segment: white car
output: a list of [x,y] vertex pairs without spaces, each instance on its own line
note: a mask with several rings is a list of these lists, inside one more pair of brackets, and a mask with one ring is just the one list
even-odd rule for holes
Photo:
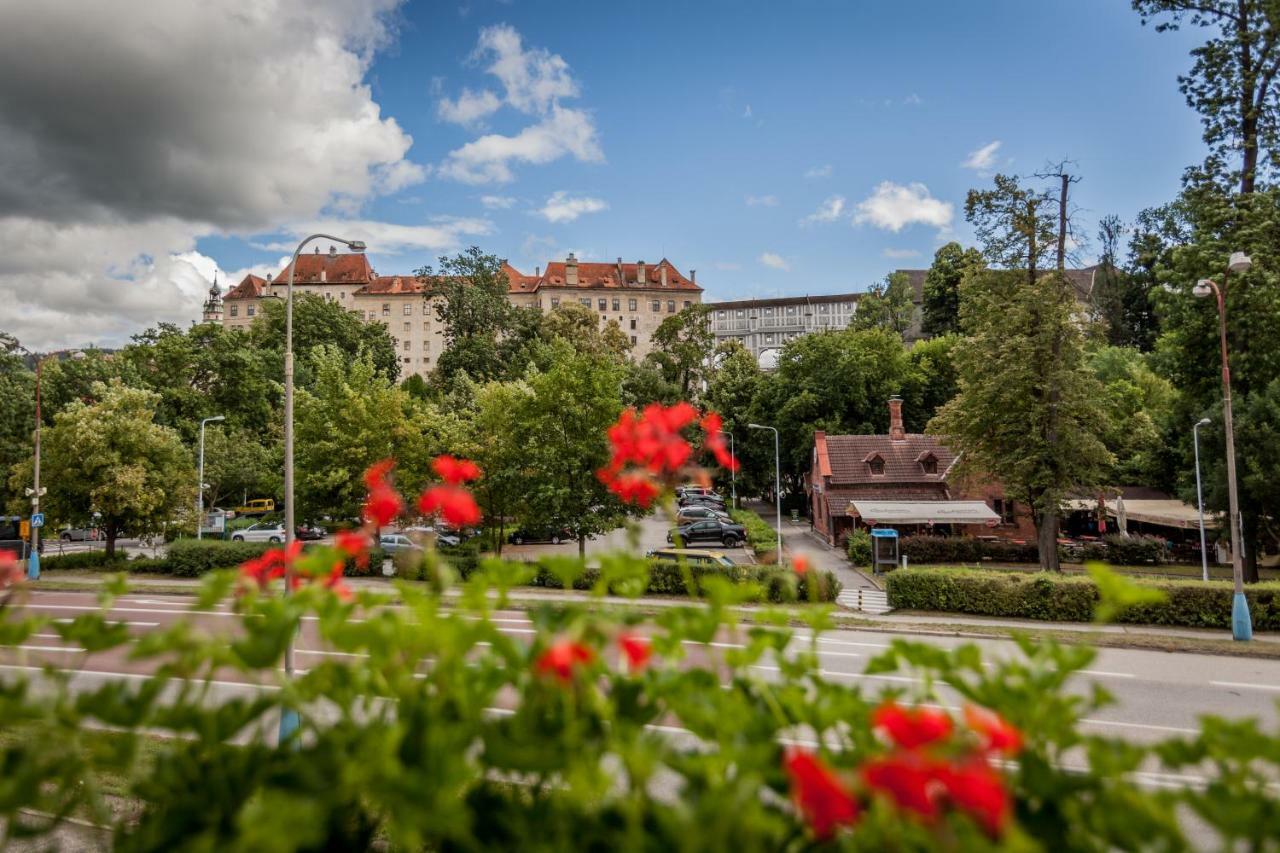
[[231,541],[256,542],[266,542],[274,544],[284,543],[286,536],[285,529],[282,523],[278,521],[260,522],[246,528],[236,531],[232,534]]

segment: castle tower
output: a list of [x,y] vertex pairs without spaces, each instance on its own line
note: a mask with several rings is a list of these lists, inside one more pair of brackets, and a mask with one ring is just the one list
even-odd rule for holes
[[208,294],[208,298],[203,306],[202,322],[221,324],[223,311],[222,295],[216,279],[216,271],[213,282]]

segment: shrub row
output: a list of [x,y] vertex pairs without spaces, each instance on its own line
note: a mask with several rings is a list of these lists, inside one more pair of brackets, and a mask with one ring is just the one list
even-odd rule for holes
[[1085,547],[1081,556],[1083,560],[1107,562],[1114,565],[1135,565],[1161,564],[1169,561],[1169,553],[1165,540],[1158,537],[1138,535],[1124,536],[1113,534],[1105,537],[1103,543],[1090,544]]
[[[889,605],[896,609],[939,611],[996,617],[1075,622],[1092,621],[1099,597],[1095,584],[1087,577],[960,569],[906,569],[889,574],[886,583]],[[1135,583],[1160,589],[1167,594],[1166,602],[1132,607],[1119,615],[1117,622],[1186,627],[1225,628],[1231,625],[1232,587],[1229,582],[1161,581],[1138,579]],[[1280,583],[1253,584],[1245,590],[1256,630],[1280,630]]]
[[743,525],[746,531],[747,543],[758,559],[769,558],[769,562],[777,562],[776,556],[777,544],[777,532],[755,512],[748,510],[730,510],[730,517],[736,522]]
[[1007,540],[986,540],[969,537],[948,537],[924,535],[903,536],[900,542],[900,553],[908,557],[910,563],[974,563],[988,561],[1038,563],[1038,549],[1034,543],[1022,545]]
[[94,550],[56,555],[42,556],[40,561],[42,571],[99,568],[113,567],[124,564],[128,559],[128,554],[122,549],[118,549],[109,560],[103,550]]
[[[735,583],[756,582],[763,587],[763,599],[773,603],[780,603],[794,599],[808,601],[808,579],[815,574],[820,578],[817,599],[826,602],[834,601],[843,587],[832,572],[819,572],[797,578],[791,570],[765,565],[736,565],[731,568],[701,565],[688,565],[688,569],[696,586],[696,594],[703,595],[702,579],[709,577],[723,577]],[[670,561],[650,561],[647,594],[683,596],[689,594],[680,564]],[[561,579],[540,566],[529,585],[555,589],[564,588]],[[589,589],[599,581],[599,570],[588,568],[573,584],[574,588],[581,590]]]
[[162,573],[182,577],[198,577],[212,570],[232,567],[261,554],[271,546],[261,543],[250,543],[210,540],[180,539],[169,545],[166,557],[153,558],[141,557],[130,558],[124,550],[118,550],[109,560],[103,551],[90,551],[50,556],[41,560],[42,570],[97,569],[104,571],[124,571],[144,573]]
[[873,543],[869,532],[864,528],[859,528],[850,533],[846,541],[846,548],[848,557],[854,566],[865,567],[870,567],[873,555]]

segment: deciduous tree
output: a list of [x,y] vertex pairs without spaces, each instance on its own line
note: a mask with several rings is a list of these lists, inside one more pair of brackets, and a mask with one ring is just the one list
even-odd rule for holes
[[952,241],[938,248],[924,282],[921,330],[927,337],[959,332],[959,287],[966,274],[982,269],[985,265],[981,253],[973,248],[965,249],[959,243]]
[[666,379],[678,387],[682,399],[690,399],[697,381],[705,375],[715,347],[715,338],[709,322],[710,307],[696,303],[663,320],[650,339],[654,348],[647,358],[661,368]]

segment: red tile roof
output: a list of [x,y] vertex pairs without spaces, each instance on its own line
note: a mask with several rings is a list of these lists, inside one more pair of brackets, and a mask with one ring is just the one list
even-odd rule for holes
[[264,295],[267,287],[266,280],[253,274],[247,274],[242,280],[225,295],[224,299],[241,299],[258,298]]
[[[359,253],[322,253],[316,252],[299,255],[294,279],[295,283],[322,283],[321,273],[324,272],[323,283],[369,283],[377,277],[370,264],[366,255]],[[290,265],[288,263],[275,279],[279,282],[287,281]]]
[[[510,292],[519,293],[535,292],[542,287],[562,288],[575,286],[582,289],[613,289],[636,288],[693,292],[698,292],[702,290],[693,280],[685,276],[665,258],[655,264],[646,264],[643,279],[639,275],[639,263],[577,262],[578,280],[577,285],[569,285],[567,281],[565,261],[550,261],[540,276],[527,276],[505,263],[511,283]],[[662,285],[662,272],[665,268],[667,285]]]
[[[947,470],[955,460],[956,455],[935,436],[919,434],[907,434],[902,441],[892,441],[888,435],[825,435],[826,462],[819,458],[819,471],[829,470],[832,488],[867,484],[892,487],[944,483]],[[937,460],[936,473],[926,473],[921,463],[930,452]],[[884,473],[880,475],[872,474],[869,460],[878,455],[884,462]]]
[[422,283],[417,278],[410,276],[379,276],[371,282],[355,291],[355,296],[368,295],[390,295],[421,294],[424,289]]

